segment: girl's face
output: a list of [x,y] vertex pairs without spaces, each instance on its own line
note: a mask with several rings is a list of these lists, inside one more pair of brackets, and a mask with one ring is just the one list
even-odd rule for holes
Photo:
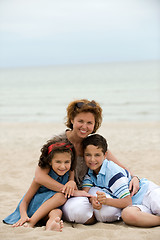
[[84,155],[85,161],[87,166],[97,174],[98,174],[99,171],[104,160],[106,156],[103,152],[101,148],[99,148],[96,146],[92,145],[88,145],[84,151]]
[[76,134],[78,136],[81,138],[85,138],[90,134],[93,132],[95,124],[95,118],[93,113],[89,112],[84,112],[77,114],[73,120],[71,121],[73,125],[73,130]]
[[63,176],[66,172],[70,170],[71,166],[71,153],[67,152],[62,152],[64,153],[55,153],[52,159],[51,166],[54,171],[60,176]]

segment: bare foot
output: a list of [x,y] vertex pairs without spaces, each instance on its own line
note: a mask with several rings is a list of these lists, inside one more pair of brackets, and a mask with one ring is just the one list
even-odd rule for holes
[[61,233],[63,226],[63,221],[59,219],[61,218],[57,217],[56,216],[55,220],[54,220],[51,222],[47,224],[46,229],[47,230],[60,231]]

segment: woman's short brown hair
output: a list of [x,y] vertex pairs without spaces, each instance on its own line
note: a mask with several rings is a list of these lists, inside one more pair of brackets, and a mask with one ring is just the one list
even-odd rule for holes
[[75,100],[69,103],[68,107],[67,108],[67,115],[66,126],[71,129],[73,129],[73,125],[71,121],[72,120],[74,119],[77,114],[84,112],[90,112],[94,115],[95,119],[95,124],[93,132],[94,134],[101,125],[102,119],[102,109],[99,104],[95,101],[94,100],[90,101],[86,99],[81,99],[79,100]]

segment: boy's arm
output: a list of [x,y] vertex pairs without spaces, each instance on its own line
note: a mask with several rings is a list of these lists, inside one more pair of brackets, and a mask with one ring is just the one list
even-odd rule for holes
[[124,208],[130,205],[132,205],[132,200],[129,194],[128,196],[127,196],[121,199],[119,199],[107,198],[105,193],[103,192],[97,191],[97,199],[100,204],[106,205],[114,207],[123,209]]
[[19,221],[14,224],[13,223],[13,227],[15,227],[22,226],[25,222],[29,221],[29,218],[27,212],[28,206],[33,197],[36,193],[38,190],[40,186],[39,184],[38,184],[33,180],[30,187],[29,188],[24,197],[21,203],[19,209],[20,209],[20,213],[21,219],[20,217]]
[[36,168],[35,175],[35,179],[34,179],[36,183],[44,186],[49,189],[54,191],[61,192],[61,191],[64,186],[64,185],[58,182],[49,176],[48,174],[50,170],[51,169],[43,169],[38,166]]

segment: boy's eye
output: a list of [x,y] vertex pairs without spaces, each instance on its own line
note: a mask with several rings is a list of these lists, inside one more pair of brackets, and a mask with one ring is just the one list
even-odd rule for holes
[[97,153],[97,154],[94,155],[97,157],[99,157],[101,155]]

